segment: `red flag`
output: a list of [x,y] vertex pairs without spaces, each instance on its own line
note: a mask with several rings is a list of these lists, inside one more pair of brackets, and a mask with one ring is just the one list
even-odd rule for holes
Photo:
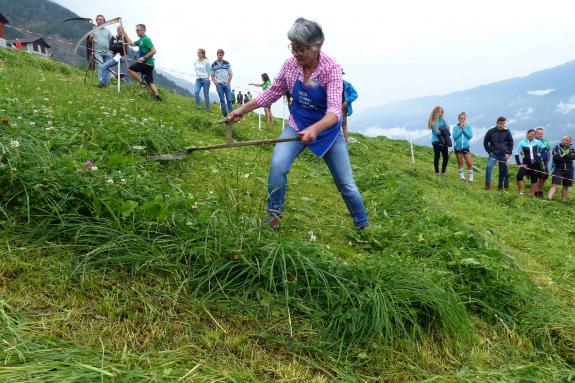
[[16,39],[15,44],[16,49],[22,49],[23,47],[21,41],[18,39]]

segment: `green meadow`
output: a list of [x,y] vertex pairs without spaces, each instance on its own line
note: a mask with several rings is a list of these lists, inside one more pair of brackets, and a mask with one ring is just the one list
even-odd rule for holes
[[[0,49],[0,382],[8,382],[530,382],[575,382],[575,205],[518,197],[514,185],[508,192],[484,191],[480,174],[474,186],[458,181],[453,157],[444,180],[433,173],[431,148],[416,147],[415,164],[411,163],[408,142],[360,136],[349,147],[355,178],[364,198],[372,226],[357,233],[325,164],[305,151],[290,172],[286,216],[277,232],[263,227],[271,145],[192,153],[184,161],[146,162],[144,154],[169,153],[190,146],[224,143],[226,133],[216,104],[210,114],[196,110],[194,101],[162,89],[163,104],[154,102],[148,90],[133,85],[118,94],[114,87],[99,89],[77,69],[12,50]],[[275,138],[281,130],[281,120],[259,130],[256,113],[233,126],[235,140]],[[478,167],[485,169],[485,159],[475,158]]]

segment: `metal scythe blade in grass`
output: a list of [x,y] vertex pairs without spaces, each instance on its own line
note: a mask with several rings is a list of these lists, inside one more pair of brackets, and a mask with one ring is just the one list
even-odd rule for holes
[[149,155],[145,157],[147,161],[160,161],[183,160],[189,154],[195,151],[220,149],[256,145],[272,144],[284,142],[301,141],[301,137],[299,136],[295,137],[247,141],[233,142],[232,136],[231,121],[225,119],[218,122],[219,123],[226,123],[226,143],[222,144],[194,147],[194,146],[185,148],[183,151],[169,154],[165,154]]
[[96,30],[99,29],[103,28],[107,26],[112,25],[116,23],[121,22],[121,18],[117,16],[117,18],[112,19],[100,25],[95,27],[88,32],[79,39],[74,49],[74,54],[76,54],[77,50],[84,39],[85,39],[92,33]]

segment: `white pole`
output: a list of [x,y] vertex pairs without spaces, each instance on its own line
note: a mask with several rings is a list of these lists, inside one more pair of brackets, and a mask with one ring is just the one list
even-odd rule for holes
[[118,59],[117,76],[117,85],[118,93],[122,92],[121,91],[121,75],[120,77],[121,71],[120,73],[121,67],[121,57],[119,61]]
[[411,162],[414,164],[415,164],[414,153],[413,146],[413,142],[411,134],[411,131],[409,131],[410,143],[411,158]]
[[258,130],[261,131],[261,111],[258,111]]

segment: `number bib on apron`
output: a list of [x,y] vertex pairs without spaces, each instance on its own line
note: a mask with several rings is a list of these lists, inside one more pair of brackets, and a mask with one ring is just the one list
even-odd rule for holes
[[[289,107],[290,112],[296,123],[298,129],[304,130],[323,118],[327,110],[327,93],[325,88],[321,86],[317,79],[313,79],[307,87],[300,79],[296,81],[292,90],[293,101]],[[340,132],[341,126],[341,121],[339,121],[331,127],[319,133],[316,140],[307,145],[316,156],[321,158],[332,146]]]

